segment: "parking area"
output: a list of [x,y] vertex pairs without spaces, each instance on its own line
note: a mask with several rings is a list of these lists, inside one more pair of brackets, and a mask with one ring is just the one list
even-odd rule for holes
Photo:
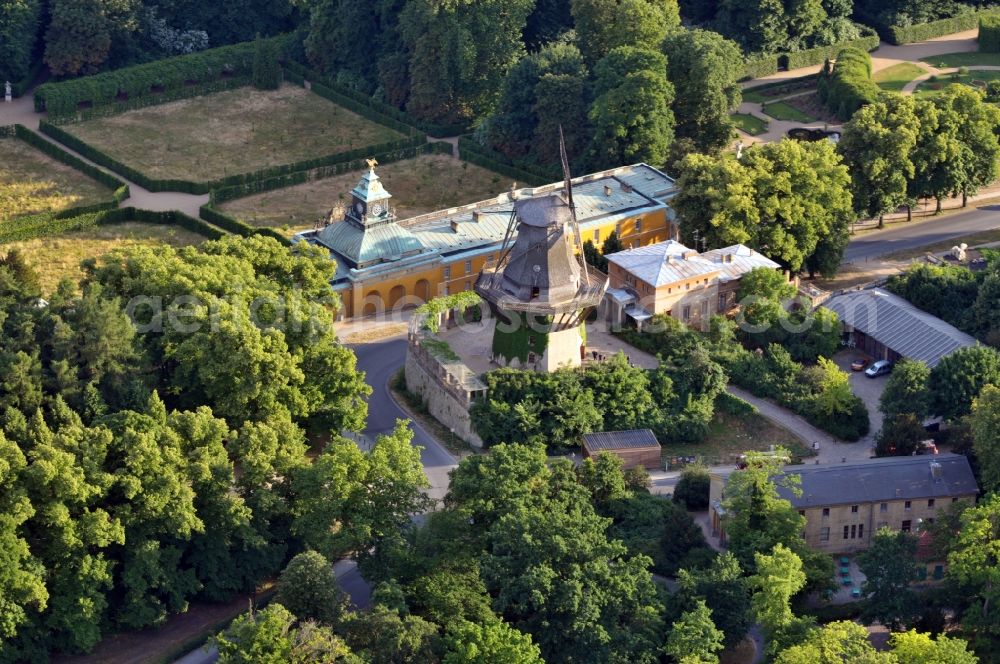
[[860,351],[853,349],[848,349],[837,353],[833,359],[840,368],[850,373],[850,383],[852,391],[864,402],[868,410],[871,425],[869,434],[863,440],[873,444],[875,438],[882,425],[883,418],[878,406],[889,375],[884,375],[874,378],[867,377],[864,371],[855,371],[851,369],[851,364],[857,359],[867,359],[870,365],[871,358]]

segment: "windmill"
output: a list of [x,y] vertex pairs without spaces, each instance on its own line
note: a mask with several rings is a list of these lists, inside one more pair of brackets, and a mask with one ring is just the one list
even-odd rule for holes
[[489,304],[497,321],[494,331],[492,358],[502,366],[518,366],[550,371],[563,366],[578,366],[581,361],[584,333],[582,329],[585,316],[599,304],[607,287],[607,277],[590,269],[583,259],[579,228],[572,200],[572,189],[565,149],[560,131],[561,152],[565,178],[565,190],[518,198],[512,195],[513,209],[497,263],[483,267],[474,288]]

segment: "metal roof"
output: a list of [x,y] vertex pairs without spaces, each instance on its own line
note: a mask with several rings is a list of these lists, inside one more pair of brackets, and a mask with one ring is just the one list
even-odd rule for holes
[[584,446],[591,452],[606,450],[639,449],[655,448],[660,450],[660,446],[653,432],[649,429],[587,433],[583,435]]
[[717,275],[722,282],[737,279],[757,267],[777,269],[779,264],[759,253],[741,244],[699,253],[674,240],[663,242],[613,253],[607,256],[608,261],[620,267],[645,282],[657,287],[693,278]]
[[352,267],[363,267],[367,264],[384,260],[397,260],[403,257],[420,253],[423,249],[423,245],[411,232],[395,223],[384,223],[363,228],[349,219],[331,224],[320,231],[317,240],[352,263]]
[[867,335],[892,350],[909,359],[923,361],[930,367],[935,367],[942,358],[957,350],[977,343],[974,338],[936,317],[919,309],[904,299],[879,288],[842,293],[829,298],[822,306],[836,313],[844,324]]
[[[317,233],[307,232],[296,236],[309,240],[315,240],[349,259],[356,253],[365,255],[368,261],[357,261],[363,270],[379,271],[399,268],[398,257],[437,255],[477,250],[483,252],[499,248],[510,221],[514,202],[546,197],[563,189],[562,181],[542,186],[515,190],[487,200],[425,214],[396,222],[406,232],[382,231],[375,242],[364,241],[364,249],[352,230],[339,228],[343,222],[337,222]],[[668,216],[673,215],[664,202],[677,191],[675,181],[647,164],[640,163],[573,178],[572,183],[574,201],[580,226],[585,230],[592,225],[605,224],[628,219],[651,210],[665,209]],[[371,180],[372,173],[368,170],[352,193],[367,196],[377,193],[368,188],[378,186],[377,198],[389,196],[377,179]],[[377,255],[382,246],[393,253]],[[361,278],[361,274],[345,273],[344,277]],[[414,251],[413,237],[422,251]],[[379,265],[380,260],[395,262]],[[375,229],[369,226],[368,233]]]
[[787,489],[779,488],[779,494],[797,508],[917,499],[944,498],[970,495],[978,492],[978,487],[966,456],[953,454],[908,457],[888,457],[849,463],[820,465],[790,466],[784,469],[785,474],[801,477],[801,496],[795,496]]

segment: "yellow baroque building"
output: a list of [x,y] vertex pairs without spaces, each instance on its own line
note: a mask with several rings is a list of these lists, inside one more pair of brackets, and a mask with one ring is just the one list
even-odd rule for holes
[[[372,164],[351,193],[351,202],[343,217],[318,230],[299,234],[295,237],[327,248],[338,267],[332,286],[342,299],[341,318],[369,316],[419,305],[434,297],[473,289],[476,277],[485,264],[496,260],[510,226],[514,200],[543,195],[564,187],[564,182],[513,190],[495,198],[401,220],[394,215],[390,193],[385,189]],[[615,232],[628,249],[677,238],[676,218],[668,202],[678,192],[674,180],[648,164],[640,163],[578,177],[572,180],[573,197],[583,241],[590,240],[598,247]]]

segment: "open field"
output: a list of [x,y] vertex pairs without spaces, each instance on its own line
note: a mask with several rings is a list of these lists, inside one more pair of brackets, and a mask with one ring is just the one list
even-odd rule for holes
[[69,132],[150,177],[204,181],[390,141],[403,137],[399,133],[363,118],[297,86],[285,85],[278,90],[268,91],[244,88],[149,107],[64,127]]
[[913,63],[907,62],[897,64],[875,73],[874,78],[875,83],[884,90],[900,92],[906,84],[922,75],[927,73],[927,70]]
[[[975,87],[980,90],[986,82],[1000,79],[1000,71],[992,70],[973,70],[965,74],[949,74],[938,77],[935,81],[927,80],[917,85],[914,94],[917,98],[926,98],[935,96],[952,84],[960,84]],[[974,85],[974,81],[980,84]]]
[[734,113],[730,115],[736,128],[750,135],[755,136],[763,133],[767,131],[768,123],[764,120],[748,113]]
[[762,108],[764,113],[778,120],[785,120],[805,123],[812,122],[816,119],[805,113],[789,103],[789,100],[766,103]]
[[61,211],[68,208],[93,204],[112,199],[113,192],[101,184],[69,166],[50,158],[21,140],[11,138],[0,140],[0,222],[30,214]]
[[1000,53],[972,52],[961,52],[955,53],[931,56],[920,59],[925,62],[937,68],[944,68],[983,65],[1000,65]]
[[[510,179],[474,165],[443,155],[424,155],[419,157],[379,166],[377,171],[383,185],[393,196],[391,202],[399,218],[403,219],[441,209],[474,202],[493,197],[509,188]],[[291,233],[310,228],[332,208],[345,203],[361,174],[357,171],[226,202],[220,206],[223,211],[251,225],[274,227]]]
[[114,250],[140,246],[153,246],[167,244],[175,246],[199,244],[205,240],[203,236],[172,226],[133,222],[129,222],[86,229],[55,237],[41,238],[1,245],[0,252],[16,247],[21,251],[29,264],[38,272],[44,294],[52,293],[62,278],[66,277],[78,283],[84,274],[79,265],[84,259],[101,256]]
[[709,426],[709,432],[703,441],[689,444],[662,442],[662,457],[666,460],[680,456],[696,456],[705,465],[716,465],[734,462],[737,456],[749,450],[767,451],[771,445],[787,447],[795,457],[810,456],[814,453],[801,443],[800,439],[791,432],[775,424],[758,414],[736,416],[717,410],[715,416]]

